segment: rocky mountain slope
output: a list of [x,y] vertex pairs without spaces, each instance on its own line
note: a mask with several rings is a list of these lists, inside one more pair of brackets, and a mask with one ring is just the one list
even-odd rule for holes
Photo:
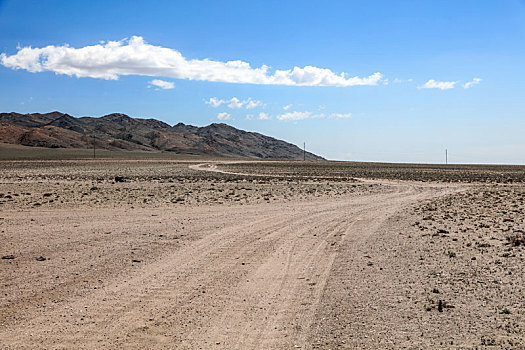
[[[263,159],[303,159],[303,151],[298,147],[284,141],[253,132],[247,132],[222,123],[216,123],[203,127],[198,127],[181,123],[172,126],[155,119],[132,118],[124,114],[110,114],[99,118],[87,117],[76,118],[62,112],[53,112],[45,114],[35,113],[30,114],[8,113],[0,113],[0,142],[15,144],[53,148],[91,148],[94,140],[97,148],[112,150],[166,151],[181,154],[258,158]],[[323,158],[311,153],[306,152],[306,160],[322,160]]]

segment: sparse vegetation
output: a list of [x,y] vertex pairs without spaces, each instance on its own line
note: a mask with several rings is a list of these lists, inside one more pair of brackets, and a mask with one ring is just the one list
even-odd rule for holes
[[[260,314],[271,319],[282,298],[293,300],[290,295],[301,295],[295,309],[299,316],[311,311],[311,319],[294,318],[296,332],[308,330],[313,348],[335,348],[341,344],[361,345],[373,342],[388,348],[390,341],[428,349],[437,344],[513,346],[525,342],[522,301],[525,218],[525,189],[522,184],[488,183],[509,169],[519,175],[521,168],[470,168],[472,173],[456,174],[438,166],[426,166],[422,180],[408,183],[357,178],[381,176],[398,179],[416,179],[423,168],[418,166],[327,162],[228,162],[219,160],[197,167],[206,160],[192,159],[95,159],[28,161],[3,161],[0,165],[0,229],[2,233],[1,270],[3,284],[6,303],[0,305],[0,323],[37,312],[56,299],[56,311],[69,304],[67,295],[93,294],[124,275],[133,276],[165,262],[167,274],[147,275],[146,281],[156,285],[149,296],[185,289],[183,294],[193,298],[194,289],[199,292],[190,309],[155,304],[155,298],[140,298],[138,305],[154,304],[146,333],[164,329],[156,319],[159,308],[167,325],[190,328],[217,312],[221,313],[230,305],[216,302],[240,285],[245,299],[245,286],[261,282],[258,292],[273,284],[281,273],[295,268],[297,273],[284,282],[286,293],[279,289],[269,302],[254,308],[254,301],[234,305],[244,315]],[[87,313],[53,319],[63,327],[80,327],[100,304],[92,303]],[[168,276],[191,260],[188,273],[160,282],[158,276]],[[38,271],[40,293],[35,293],[34,271]],[[221,232],[226,228],[231,234],[227,245]],[[62,337],[47,328],[45,336]],[[406,334],[425,334],[407,341]],[[238,174],[214,172],[205,169],[230,171]],[[439,178],[461,183],[443,184]],[[305,263],[318,272],[310,275]],[[266,280],[251,277],[266,273]],[[311,257],[330,255],[330,260]],[[108,301],[120,305],[119,298]],[[265,224],[256,224],[264,216]],[[176,260],[184,252],[185,260]],[[53,323],[42,323],[42,329]]]

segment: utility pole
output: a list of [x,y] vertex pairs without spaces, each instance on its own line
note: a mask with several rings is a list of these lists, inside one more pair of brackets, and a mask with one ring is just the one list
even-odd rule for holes
[[448,164],[448,149],[446,149],[445,151],[446,161],[447,166]]
[[307,160],[306,159],[305,145],[305,141],[303,144],[303,161]]
[[95,143],[95,134],[93,134],[93,158],[95,159],[96,156],[95,151],[95,146],[96,148]]

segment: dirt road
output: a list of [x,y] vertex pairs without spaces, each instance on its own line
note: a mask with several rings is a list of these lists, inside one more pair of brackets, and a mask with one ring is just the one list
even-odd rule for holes
[[[7,210],[2,213],[9,230],[9,247],[18,256],[11,265],[3,264],[2,279],[4,291],[0,297],[0,347],[8,349],[29,348],[84,348],[88,349],[115,348],[262,349],[311,348],[320,346],[317,340],[330,334],[331,324],[324,323],[325,315],[333,307],[333,301],[340,291],[338,285],[330,282],[342,267],[337,265],[340,258],[357,258],[346,283],[356,292],[356,305],[362,303],[370,280],[361,259],[364,254],[381,254],[377,240],[388,241],[393,233],[385,222],[416,201],[458,190],[441,185],[398,184],[387,186],[383,193],[295,202],[241,205],[193,206],[177,208],[136,209],[34,210],[23,211]],[[38,256],[46,257],[46,261],[35,261]],[[384,278],[385,289],[392,282]]]

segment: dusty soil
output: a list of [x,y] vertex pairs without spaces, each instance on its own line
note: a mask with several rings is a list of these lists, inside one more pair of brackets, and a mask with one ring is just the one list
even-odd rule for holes
[[525,348],[525,286],[524,281],[525,225],[525,186],[520,184],[523,168],[506,167],[486,169],[474,167],[440,173],[414,181],[421,168],[395,169],[396,180],[377,180],[385,167],[368,165],[347,172],[334,162],[308,169],[300,163],[239,163],[180,161],[84,160],[64,161],[2,161],[0,171],[0,349],[57,348],[113,349],[117,348],[216,349],[457,348]]

